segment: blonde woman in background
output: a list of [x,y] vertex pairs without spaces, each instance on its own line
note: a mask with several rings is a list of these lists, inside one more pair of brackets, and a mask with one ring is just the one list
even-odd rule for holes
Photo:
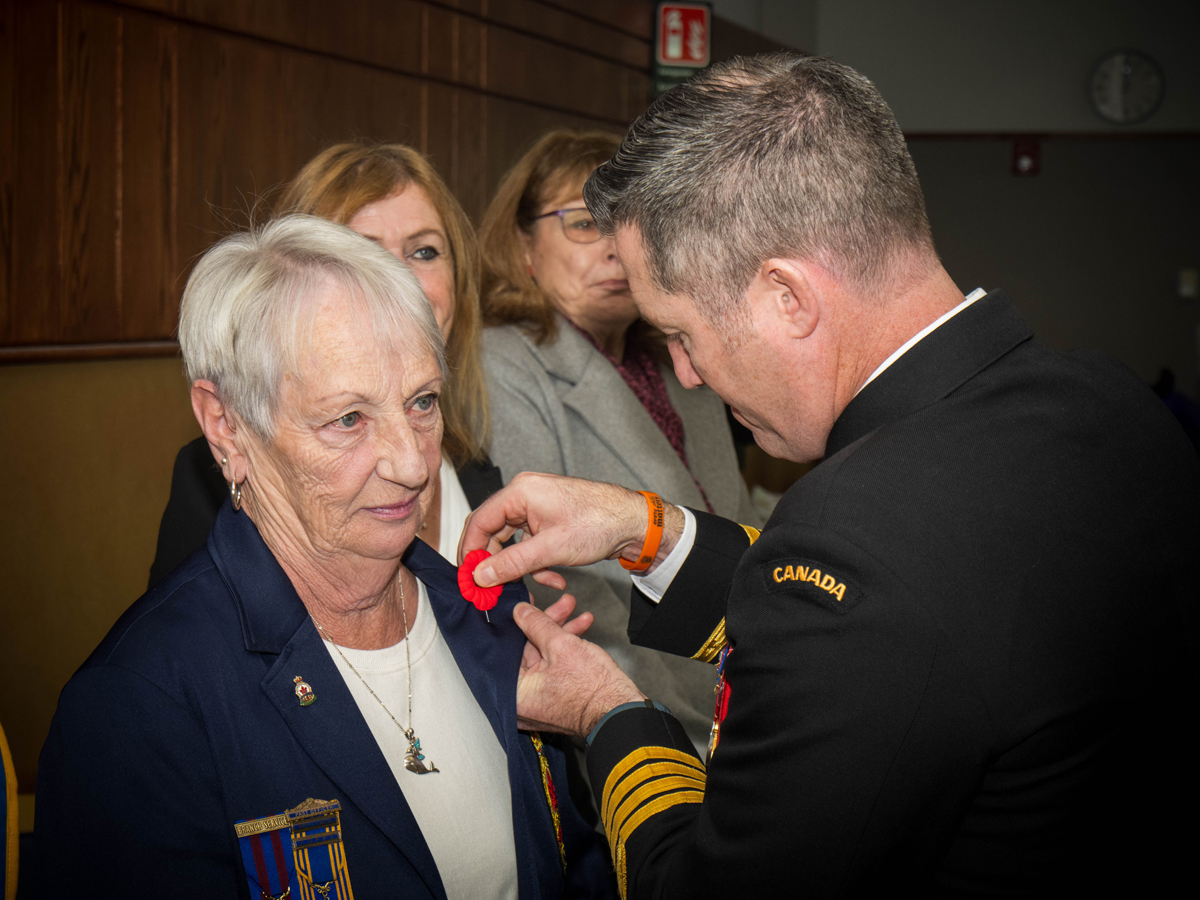
[[[506,482],[523,470],[577,476],[659,493],[665,500],[755,525],[760,522],[739,472],[724,405],[710,389],[685,390],[675,376],[659,335],[641,322],[612,238],[600,236],[582,200],[582,186],[593,170],[612,156],[621,140],[612,134],[560,129],[543,135],[504,177],[480,227],[483,256],[484,361],[494,433],[491,453]],[[715,673],[709,665],[630,645],[628,635],[630,580],[615,560],[584,568],[560,570],[581,608],[596,616],[587,638],[607,650],[638,685],[672,710],[703,753],[713,716]]]

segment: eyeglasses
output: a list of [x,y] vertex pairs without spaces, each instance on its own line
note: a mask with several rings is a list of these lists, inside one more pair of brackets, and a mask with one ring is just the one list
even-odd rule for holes
[[552,216],[558,216],[564,232],[568,240],[581,244],[590,244],[598,241],[602,236],[590,212],[585,208],[571,208],[556,210],[534,217],[534,221]]

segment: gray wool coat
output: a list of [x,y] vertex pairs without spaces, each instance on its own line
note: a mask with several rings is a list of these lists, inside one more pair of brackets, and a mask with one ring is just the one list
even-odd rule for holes
[[[619,484],[631,489],[654,491],[670,503],[705,510],[705,503],[691,476],[700,482],[716,514],[758,527],[762,518],[753,508],[740,473],[722,400],[707,387],[686,391],[669,366],[661,367],[668,395],[683,424],[690,473],[648,413],[611,363],[563,319],[556,339],[539,346],[516,324],[484,329],[483,354],[494,431],[490,454],[506,482],[522,471],[545,472]],[[586,637],[606,649],[644,692],[671,708],[703,755],[713,715],[715,671],[710,665],[631,645],[627,633],[631,579],[616,561],[605,561],[582,569],[559,569],[583,611],[591,611],[596,619]],[[540,603],[558,595],[528,581]]]

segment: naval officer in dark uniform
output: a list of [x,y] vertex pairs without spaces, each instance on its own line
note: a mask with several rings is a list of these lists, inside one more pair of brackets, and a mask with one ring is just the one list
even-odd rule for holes
[[775,457],[823,461],[788,492],[761,533],[703,513],[665,507],[610,485],[524,475],[478,510],[465,531],[463,551],[504,539],[517,527],[532,535],[477,569],[480,584],[531,572],[553,584],[547,566],[614,558],[651,563],[635,583],[630,633],[636,642],[715,662],[722,670],[710,760],[697,759],[677,722],[649,699],[602,653],[527,606],[516,617],[529,638],[517,707],[524,721],[589,737],[588,764],[624,897],[1086,894],[1101,889],[1147,892],[1173,884],[1188,855],[1176,819],[1197,802],[1187,723],[1195,704],[1200,475],[1191,446],[1149,390],[1118,365],[1090,353],[1059,354],[1038,343],[1003,292],[960,291],[934,251],[916,173],[892,113],[866,78],[831,61],[780,55],[719,65],[659,99],[634,125],[617,155],[590,179],[584,196],[600,227],[613,232],[641,314],[666,334],[681,383],[711,385]]

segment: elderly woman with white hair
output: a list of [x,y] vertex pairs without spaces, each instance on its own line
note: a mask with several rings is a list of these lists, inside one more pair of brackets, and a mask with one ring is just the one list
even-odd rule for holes
[[[220,242],[197,264],[184,293],[179,333],[195,413],[231,490],[206,546],[128,610],[64,690],[42,755],[37,786],[39,871],[43,895],[302,898],[611,896],[616,892],[604,848],[569,803],[560,752],[516,728],[516,681],[525,642],[510,613],[526,595],[520,584],[508,585],[487,617],[462,598],[453,566],[415,537],[430,506],[442,431],[437,397],[445,376],[443,341],[429,304],[406,266],[370,241],[337,224],[307,216],[291,216]],[[560,622],[569,615],[569,598],[554,608]]]

